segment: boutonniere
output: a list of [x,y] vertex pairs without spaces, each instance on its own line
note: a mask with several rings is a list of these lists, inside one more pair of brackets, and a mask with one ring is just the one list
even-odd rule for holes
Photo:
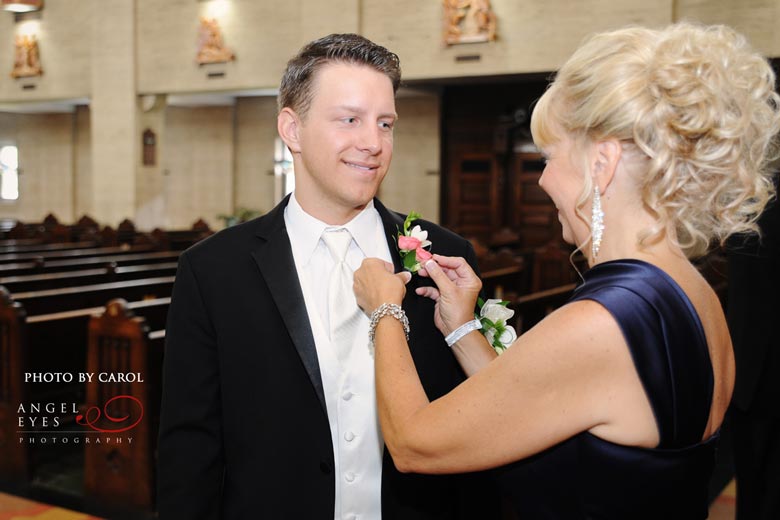
[[479,320],[482,324],[480,331],[500,356],[516,339],[517,335],[514,328],[506,323],[514,315],[514,311],[507,307],[509,302],[496,299],[489,299],[485,301],[480,298],[478,300],[479,314],[475,313],[475,319]]
[[423,231],[419,225],[411,226],[412,222],[421,218],[420,214],[413,211],[408,214],[403,225],[403,231],[399,230],[397,243],[404,268],[413,273],[417,272],[422,266],[421,264],[431,258],[432,254],[424,248],[431,246],[431,242],[427,239],[428,235],[428,231]]

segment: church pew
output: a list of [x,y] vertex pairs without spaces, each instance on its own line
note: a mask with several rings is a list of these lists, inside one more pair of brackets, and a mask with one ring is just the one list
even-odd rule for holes
[[0,277],[16,276],[41,273],[80,270],[95,267],[104,267],[112,263],[118,266],[124,266],[165,262],[177,261],[180,253],[176,251],[155,251],[146,253],[134,253],[112,256],[103,256],[61,260],[44,260],[40,258],[33,261],[5,264],[0,264]]
[[[29,482],[37,465],[41,465],[34,456],[35,444],[19,443],[20,435],[27,439],[27,435],[19,432],[17,409],[21,403],[83,403],[85,397],[84,384],[76,380],[47,383],[24,383],[25,373],[66,373],[77,374],[86,371],[88,327],[90,317],[105,312],[106,307],[100,306],[46,314],[28,316],[22,305],[12,300],[7,292],[0,288],[0,328],[4,333],[0,338],[0,366],[3,370],[2,385],[0,396],[0,481],[22,484]],[[132,301],[126,304],[127,308],[157,328],[164,328],[170,297],[151,300]],[[75,427],[73,414],[59,418],[68,423],[68,428]]]
[[34,291],[72,286],[137,279],[144,278],[175,275],[178,262],[162,262],[164,263],[147,264],[128,266],[118,266],[112,265],[81,270],[5,277],[0,277],[0,284],[13,293],[30,291]]
[[15,240],[19,243],[23,242],[32,243],[44,243],[77,241],[82,231],[98,225],[91,217],[84,216],[74,225],[62,225],[55,216],[50,213],[40,223],[22,222],[12,219],[0,219],[0,245],[9,244],[11,240]]
[[113,298],[122,297],[132,300],[138,300],[170,296],[175,276],[158,277],[78,286],[73,286],[29,292],[12,293],[13,299],[23,305],[27,311],[28,316],[61,311],[98,306]]
[[59,251],[92,248],[96,247],[97,243],[93,241],[65,242],[47,243],[39,241],[35,243],[21,244],[7,244],[0,240],[0,254],[13,253],[23,253],[38,252]]
[[557,241],[552,241],[545,245],[532,250],[531,269],[531,282],[530,291],[535,292],[558,287],[575,282],[579,279],[577,273],[587,269],[586,261],[583,255],[579,253],[572,256],[571,247],[562,245]]
[[25,481],[29,479],[29,466],[27,460],[26,449],[17,446],[15,442],[18,428],[17,410],[20,403],[25,402],[25,388],[22,371],[16,368],[26,366],[26,351],[18,346],[26,343],[26,312],[20,304],[12,300],[9,292],[0,286],[0,481]]
[[138,231],[131,220],[125,219],[114,229],[109,226],[102,226],[93,219],[85,215],[77,222],[71,225],[61,224],[54,215],[50,214],[40,223],[20,222],[14,219],[0,219],[0,254],[16,252],[31,252],[62,249],[75,249],[74,244],[81,242],[77,247],[84,248],[129,245],[153,245],[167,249],[182,250],[203,238],[213,233],[206,222],[199,218],[190,229],[178,229],[170,230],[156,229],[152,232]]
[[6,247],[29,246],[33,246],[43,244],[46,242],[41,238],[17,239],[9,238],[0,238],[0,246]]
[[207,228],[202,228],[186,230],[166,230],[156,229],[151,232],[152,241],[157,244],[160,249],[169,250],[183,250],[212,234],[213,232]]
[[46,230],[42,223],[25,223],[16,221],[13,227],[6,231],[3,236],[10,239],[38,239],[45,240]]
[[9,240],[5,238],[7,233],[17,224],[17,220],[13,218],[0,218],[0,237],[3,237],[3,240]]
[[0,264],[15,263],[40,259],[44,260],[77,259],[93,257],[101,257],[117,255],[123,255],[131,253],[140,253],[152,251],[153,247],[150,245],[140,245],[138,246],[123,246],[101,247],[84,248],[67,250],[59,250],[17,253],[4,253],[0,254]]
[[483,291],[487,298],[492,298],[512,300],[517,294],[526,292],[527,285],[525,281],[526,275],[525,261],[523,257],[515,254],[507,248],[503,248],[496,252],[488,251],[477,259],[483,286]]
[[[139,424],[124,434],[133,438],[133,442],[113,445],[103,444],[84,445],[84,481],[85,495],[98,505],[116,508],[121,511],[153,511],[154,505],[156,451],[159,422],[164,331],[132,309],[124,300],[114,300],[107,305],[104,314],[90,318],[88,346],[88,371],[95,373],[109,373],[126,372],[143,374],[144,383],[87,383],[86,407],[100,408],[112,398],[119,395],[129,395],[138,400],[139,405],[128,399],[114,401],[110,410],[116,415],[129,417],[128,422],[134,421],[143,410],[143,418]],[[104,422],[102,426],[116,429],[110,423]]]

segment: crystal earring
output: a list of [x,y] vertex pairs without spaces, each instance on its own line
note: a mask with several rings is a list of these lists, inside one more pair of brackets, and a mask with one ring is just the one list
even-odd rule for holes
[[603,220],[604,212],[602,211],[600,195],[598,185],[595,185],[592,203],[591,230],[591,238],[592,260],[596,259],[599,252],[604,228]]

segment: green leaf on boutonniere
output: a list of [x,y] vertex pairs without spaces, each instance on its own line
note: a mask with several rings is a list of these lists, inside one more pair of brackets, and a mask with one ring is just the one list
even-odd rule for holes
[[403,235],[409,236],[409,229],[412,222],[422,218],[422,215],[412,210],[407,216],[404,222],[403,227]]
[[420,268],[419,263],[416,258],[416,255],[414,251],[410,251],[409,254],[403,255],[402,256],[403,267],[408,270],[414,273]]

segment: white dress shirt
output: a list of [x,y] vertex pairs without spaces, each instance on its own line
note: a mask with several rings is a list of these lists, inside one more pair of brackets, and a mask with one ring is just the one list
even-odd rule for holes
[[365,257],[377,257],[392,262],[381,219],[372,202],[350,222],[340,226],[330,226],[306,213],[292,193],[284,217],[317,351],[332,439],[335,465],[335,503],[334,520],[373,520],[381,518],[381,478],[383,443],[377,417],[374,380],[374,364],[368,348],[368,318],[363,314],[355,335],[354,343],[346,363],[340,363],[330,340],[327,326],[329,322],[327,293],[330,273],[335,263],[321,236],[326,229],[347,229],[353,237],[345,260],[353,270],[357,270]]

